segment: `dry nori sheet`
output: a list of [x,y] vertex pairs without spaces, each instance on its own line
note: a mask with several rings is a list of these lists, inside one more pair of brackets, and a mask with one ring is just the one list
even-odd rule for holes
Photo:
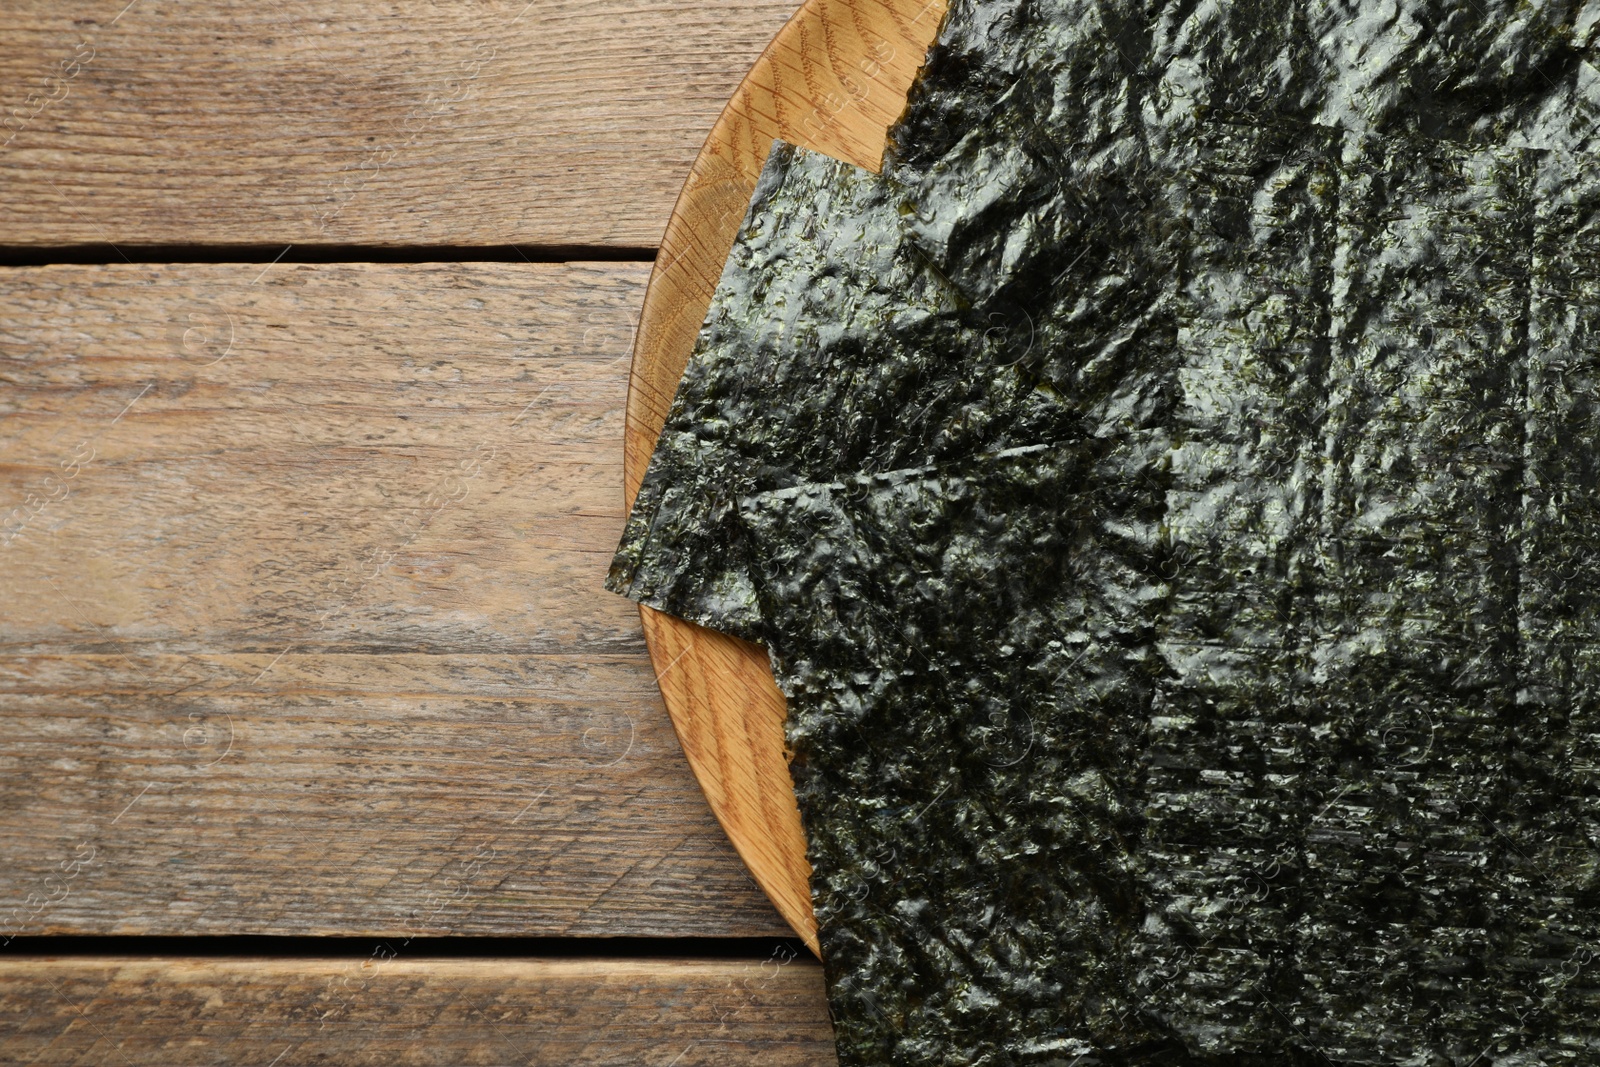
[[765,493],[744,501],[779,682],[789,697],[796,788],[807,822],[814,894],[842,1063],[989,1063],[1004,1045],[1012,1062],[1062,1062],[1102,1046],[1154,1053],[1163,1041],[1137,1022],[1130,950],[1141,912],[1130,847],[1137,834],[1140,721],[1126,710],[1147,700],[1155,678],[1150,633],[1163,582],[1149,532],[1128,527],[1112,486],[1083,491],[1088,459],[1078,442],[1056,442],[948,464]]
[[1210,117],[1230,114],[1379,134],[1412,135],[1569,152],[1573,159],[1600,153],[1600,71],[1593,65],[1600,37],[1600,12],[1591,1],[1434,0],[1380,3],[1363,0],[1247,0],[1224,4],[1171,0],[957,0],[891,141],[885,173],[906,188],[910,236],[971,299],[1030,304],[1049,299],[1039,288],[1121,213],[1141,210],[1149,199],[1143,187],[1127,183],[1128,170],[1147,157],[1177,165],[1191,157],[1193,132]]
[[779,143],[768,160],[644,479],[608,581],[609,588],[672,614],[755,640],[762,637],[736,505],[741,496],[829,477],[839,471],[895,469],[1053,436],[1062,420],[1062,404],[1028,374],[1028,324],[968,305],[900,234],[899,194],[892,182],[816,153]]
[[[1515,749],[1517,542],[1521,528],[1530,259],[1535,237],[1531,199],[1538,176],[1572,165],[1542,154],[1409,138],[1342,134],[1329,157],[1305,156],[1296,181],[1271,183],[1272,199],[1225,167],[1208,168],[1215,209],[1196,214],[1194,253],[1208,261],[1185,289],[1194,315],[1180,337],[1183,384],[1166,526],[1174,556],[1169,605],[1158,644],[1165,668],[1152,708],[1144,836],[1153,945],[1138,950],[1159,977],[1145,994],[1203,1052],[1298,1046],[1340,1063],[1467,1062],[1511,1035],[1547,1052],[1566,1030],[1522,1020],[1576,945],[1536,944],[1538,919],[1509,898],[1533,873],[1487,813],[1509,811],[1504,795],[1536,786],[1504,762]],[[1594,916],[1559,904],[1547,881],[1540,899],[1595,934]],[[1232,213],[1257,240],[1229,245],[1224,225]]]
[[[1525,607],[1526,536],[1554,506],[1524,492],[1528,452],[1570,470],[1560,499],[1594,501],[1596,282],[1600,184],[1564,182],[1561,205],[1535,205],[1572,161],[1551,154],[1301,128],[1221,124],[1200,131],[1201,166],[1179,180],[1191,222],[1171,303],[1176,329],[1167,357],[1148,364],[1171,388],[1161,452],[1127,447],[1148,434],[1075,438],[942,472],[911,471],[765,494],[745,502],[775,662],[791,704],[797,780],[817,872],[815,889],[845,1063],[1040,1062],[1091,1051],[1105,1062],[1278,1063],[1580,1063],[1600,1052],[1587,945],[1595,943],[1592,758],[1593,737],[1526,720],[1530,680],[1571,666],[1586,644],[1557,635],[1595,619],[1587,589],[1539,623]],[[1570,573],[1583,538],[1569,533],[1548,545]],[[1537,450],[1538,425],[1551,422],[1565,449]],[[1263,157],[1279,161],[1265,182],[1251,176]]]
[[[791,703],[791,735],[843,1063],[1059,1063],[1520,1065],[1600,1062],[1597,859],[1600,537],[1600,184],[1591,172],[1600,84],[1589,61],[1600,8],[1591,5],[958,3],[900,128],[882,180],[786,152],[777,156],[740,239],[634,514],[612,583],[662,608],[768,643]],[[897,435],[896,406],[929,411],[958,433]],[[819,188],[871,208],[866,225]]]

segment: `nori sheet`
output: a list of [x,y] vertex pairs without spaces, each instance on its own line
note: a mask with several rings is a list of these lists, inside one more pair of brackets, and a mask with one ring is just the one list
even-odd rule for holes
[[1191,160],[1195,129],[1212,119],[1229,114],[1378,134],[1411,135],[1563,151],[1578,159],[1600,151],[1600,73],[1593,64],[1600,21],[1591,4],[1458,0],[1376,4],[1359,0],[1245,0],[1226,4],[1135,0],[957,0],[892,137],[884,173],[905,187],[909,237],[975,302],[996,299],[1025,306],[1049,302],[1040,286],[1126,214],[1151,206],[1145,186],[1127,183],[1130,167]]
[[767,643],[791,706],[791,739],[842,1063],[1536,1065],[1600,1061],[1597,858],[1600,530],[1600,233],[1594,4],[956,2],[878,178],[794,150],[776,152],[734,252],[635,510],[610,585],[679,615]]
[[[1149,361],[1174,388],[1164,450],[1130,465],[1126,440],[1066,439],[944,476],[913,471],[762,495],[746,502],[780,681],[791,697],[796,776],[818,873],[817,898],[845,1062],[1025,1062],[1046,1051],[1198,1062],[1459,1062],[1581,1062],[1596,1049],[1586,951],[1597,919],[1571,898],[1593,882],[1585,828],[1593,782],[1559,783],[1512,738],[1522,681],[1509,644],[1525,621],[1518,594],[1525,422],[1538,414],[1526,386],[1535,248],[1572,295],[1597,215],[1535,217],[1534,188],[1573,164],[1552,155],[1421,140],[1222,125],[1200,131],[1204,165],[1187,176],[1188,231],[1168,358]],[[1077,817],[1062,848],[1096,869],[1086,882],[1056,870],[1059,899],[1023,891],[1055,829],[1040,808],[1087,774],[1122,819]],[[1535,311],[1587,338],[1600,308],[1590,299]],[[930,843],[905,811],[955,811],[950,840]],[[1062,671],[1050,639],[1116,636]],[[1498,821],[1532,804],[1547,821],[1519,844]],[[1021,755],[1022,776],[1003,782],[984,757],[996,742]],[[1135,902],[1112,923],[1093,894],[1113,885]],[[973,858],[989,841],[1014,868],[994,870]],[[1250,176],[1264,157],[1278,166],[1261,186]],[[1116,590],[1122,595],[1086,608],[1074,598]],[[930,768],[921,757],[955,753],[957,764]],[[1007,971],[989,957],[1005,930]],[[1594,390],[1572,406],[1593,419]],[[889,998],[887,978],[917,979]]]
[[1130,947],[1141,911],[1131,848],[1139,813],[1125,803],[1137,780],[1140,723],[1126,708],[1147,698],[1155,677],[1149,637],[1161,585],[1150,532],[1118,528],[1114,490],[1083,488],[1089,462],[1078,442],[1057,442],[926,468],[802,486],[745,499],[779,682],[789,698],[796,789],[807,822],[815,901],[842,1063],[1062,1062],[1102,1047],[1152,1054],[1173,1045],[1134,1023]]
[[1026,318],[970,306],[900,234],[899,193],[892,182],[807,150],[778,144],[765,166],[630,516],[606,586],[644,604],[752,640],[764,639],[736,504],[742,496],[827,478],[837,471],[892,470],[1050,437],[1059,432],[1064,410],[1058,398],[1029,372],[1034,348]]

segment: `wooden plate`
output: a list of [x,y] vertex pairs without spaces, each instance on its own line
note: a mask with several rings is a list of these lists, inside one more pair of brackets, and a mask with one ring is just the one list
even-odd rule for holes
[[[901,114],[909,88],[944,15],[946,0],[808,0],[765,50],[724,110],[705,143],[670,218],[646,296],[633,355],[625,436],[625,498],[630,508],[774,137],[878,171],[888,127]],[[714,812],[758,883],[802,939],[817,952],[816,924],[810,900],[805,842],[787,765],[783,733],[785,705],[761,648],[641,607],[644,631],[663,696],[687,756]]]

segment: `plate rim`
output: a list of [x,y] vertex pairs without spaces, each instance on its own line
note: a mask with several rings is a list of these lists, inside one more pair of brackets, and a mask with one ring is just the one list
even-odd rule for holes
[[[624,434],[624,505],[630,512],[667,411],[774,139],[787,141],[878,172],[889,126],[903,113],[907,93],[945,16],[946,0],[806,0],[769,42],[731,95],[699,151],[667,222],[636,327],[629,373]],[[820,956],[805,839],[788,767],[783,725],[786,709],[763,648],[639,605],[646,644],[675,734],[718,822],[754,879],[801,940]]]

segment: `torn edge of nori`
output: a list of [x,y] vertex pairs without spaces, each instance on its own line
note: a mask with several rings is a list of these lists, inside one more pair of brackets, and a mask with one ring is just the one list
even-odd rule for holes
[[[865,171],[780,142],[769,155],[651,459],[607,582],[607,588],[665,612],[755,639],[761,631],[735,506],[738,497],[782,481],[790,468],[798,481],[816,475],[834,447],[821,431],[853,428],[827,422],[829,411],[817,409],[855,381],[854,367],[837,365],[835,357],[848,356],[850,309],[907,311],[922,281],[917,317],[925,323],[942,314],[943,294],[896,258],[897,243],[883,240],[886,224],[894,235],[890,202],[879,180]],[[881,411],[867,410],[857,426],[867,430]],[[850,265],[838,268],[832,260],[849,255]],[[804,361],[820,354],[820,368]],[[904,292],[882,289],[897,282]]]

